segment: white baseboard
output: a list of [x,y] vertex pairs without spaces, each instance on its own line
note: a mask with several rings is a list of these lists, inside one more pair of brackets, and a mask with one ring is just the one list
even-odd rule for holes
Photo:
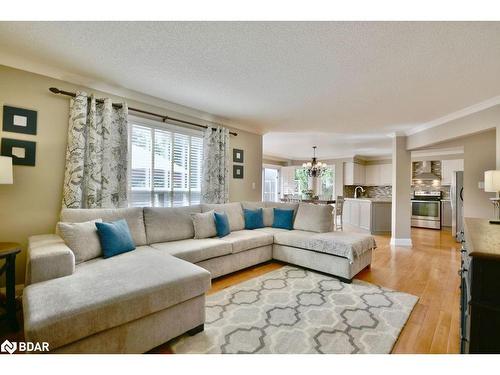
[[392,237],[390,241],[390,245],[393,246],[403,246],[410,247],[412,246],[412,242],[411,238],[396,238]]

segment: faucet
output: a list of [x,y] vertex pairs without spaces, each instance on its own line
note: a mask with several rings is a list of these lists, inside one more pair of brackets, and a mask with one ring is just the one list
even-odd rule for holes
[[354,193],[354,197],[355,199],[358,198],[357,192],[358,194],[358,189],[360,189],[363,194],[365,191],[363,187],[361,186],[356,186]]

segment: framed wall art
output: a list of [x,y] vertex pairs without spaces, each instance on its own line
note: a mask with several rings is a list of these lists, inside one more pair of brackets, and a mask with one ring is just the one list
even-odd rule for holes
[[7,156],[12,157],[13,165],[35,166],[36,154],[36,142],[20,140],[6,138],[2,138],[1,142],[1,146],[0,152],[2,156]]
[[20,133],[33,135],[37,135],[37,111],[20,108],[13,107],[4,105],[3,108],[3,131],[8,132]]
[[244,175],[244,170],[243,165],[233,165],[233,178],[236,179],[243,179]]
[[244,162],[244,151],[240,149],[233,149],[233,162],[242,163]]

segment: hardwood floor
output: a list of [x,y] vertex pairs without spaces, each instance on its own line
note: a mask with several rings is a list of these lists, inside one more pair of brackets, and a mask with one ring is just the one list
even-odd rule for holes
[[[358,274],[356,278],[396,290],[414,294],[420,298],[393,349],[393,353],[459,353],[459,278],[460,258],[459,245],[453,240],[449,231],[439,231],[413,228],[412,232],[413,248],[397,247],[391,248],[389,244],[390,236],[375,236],[378,247],[375,251],[372,266]],[[283,263],[269,262],[214,280],[209,295],[228,287],[282,267]],[[0,340],[7,338],[15,340],[22,340],[22,333],[3,334],[0,328]],[[151,350],[151,353],[171,353],[168,343]]]
[[[382,286],[418,296],[419,300],[393,349],[393,353],[459,353],[459,309],[460,281],[458,275],[460,264],[459,244],[453,241],[450,231],[413,228],[412,233],[413,248],[390,247],[390,235],[376,236],[377,246],[371,267],[358,274],[356,278]],[[214,280],[210,293],[214,293],[228,287],[284,266],[276,261],[257,266]],[[167,346],[158,347],[154,352],[168,352]]]

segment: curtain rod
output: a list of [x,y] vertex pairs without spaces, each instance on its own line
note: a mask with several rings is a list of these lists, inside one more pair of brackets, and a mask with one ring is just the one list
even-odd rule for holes
[[[206,129],[210,127],[208,126],[199,124],[188,121],[183,120],[147,111],[131,107],[128,107],[128,110],[131,111],[149,115],[152,116],[161,118],[163,123],[169,120],[172,121],[188,125]],[[53,87],[48,90],[56,94],[60,94],[72,97],[76,97],[76,93],[66,91]],[[122,105],[117,103],[112,103],[113,107],[121,109]],[[230,132],[228,133],[236,137],[238,134],[234,132]],[[97,102],[103,102],[103,99],[96,99]],[[217,128],[211,128],[214,130]]]

